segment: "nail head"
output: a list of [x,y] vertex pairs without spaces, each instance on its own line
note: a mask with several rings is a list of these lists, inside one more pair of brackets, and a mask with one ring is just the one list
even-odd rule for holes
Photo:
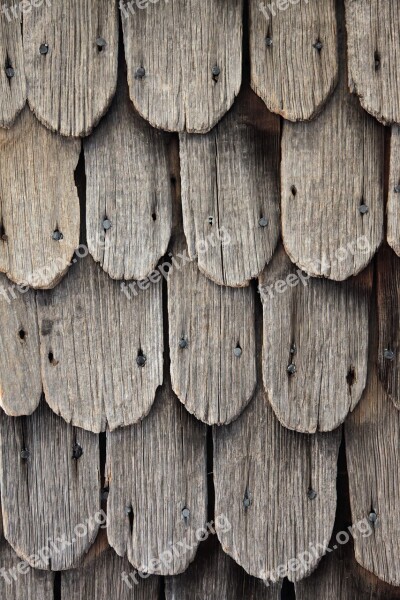
[[287,370],[290,375],[292,375],[296,373],[296,365],[293,363],[292,363],[288,365]]
[[384,358],[390,361],[393,361],[395,357],[395,352],[389,349],[385,349],[384,352]]
[[264,217],[262,217],[261,219],[260,217],[259,223],[260,227],[264,227],[263,228],[267,226],[268,224],[268,219]]
[[103,228],[105,231],[109,230],[112,226],[112,224],[110,220],[109,219],[105,219],[103,222]]
[[143,67],[139,67],[136,71],[135,75],[135,79],[142,79],[145,75],[146,72],[144,68]]
[[52,235],[52,239],[56,241],[59,241],[63,239],[63,234],[58,229],[54,231]]
[[48,44],[45,43],[40,45],[39,51],[41,55],[46,55],[48,53],[49,49],[49,48]]

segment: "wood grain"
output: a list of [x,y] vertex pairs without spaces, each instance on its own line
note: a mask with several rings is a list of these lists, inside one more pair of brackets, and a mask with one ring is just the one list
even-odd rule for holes
[[40,367],[39,333],[38,329],[36,299],[34,291],[24,288],[22,293],[17,289],[12,288],[11,284],[4,274],[0,274],[0,404],[7,414],[13,417],[30,414],[35,410],[39,403],[42,391],[42,384]]
[[400,256],[400,128],[396,125],[391,128],[390,154],[389,171],[388,200],[387,205],[387,243],[391,246],[398,256]]
[[284,123],[282,141],[281,185],[282,227],[285,248],[292,261],[312,276],[321,276],[340,281],[358,273],[369,263],[383,237],[383,195],[384,129],[361,109],[355,97],[348,93],[344,75],[342,81],[322,113],[311,123]]
[[[65,597],[71,600],[105,600],[109,599],[128,600],[158,600],[159,594],[160,580],[156,576],[145,579],[137,577],[136,581],[129,578],[131,572],[135,576],[134,572],[128,561],[117,556],[113,550],[109,549],[87,567],[66,571],[61,574],[61,597]],[[122,578],[124,572],[128,577],[127,583]]]
[[368,355],[368,327],[369,303],[372,287],[372,269],[368,269],[357,277],[342,283],[308,277],[292,264],[281,246],[260,278],[259,290],[263,305],[263,379],[270,403],[281,423],[288,428],[307,433],[332,430],[339,426],[358,403],[366,383]]
[[[93,257],[113,279],[142,280],[153,270],[160,257],[166,253],[171,231],[171,193],[167,154],[168,136],[151,128],[135,111],[130,101],[124,72],[121,74],[117,95],[109,112],[96,130],[84,143],[87,184],[86,214],[88,246]],[[107,243],[100,243],[104,237]]]
[[141,423],[107,434],[107,478],[110,489],[108,500],[108,538],[111,545],[121,557],[126,554],[131,564],[141,572],[164,575],[182,573],[194,558],[199,542],[197,538],[199,528],[205,527],[207,514],[206,449],[206,427],[192,417],[178,401],[167,383],[158,393],[157,399],[150,413]]
[[2,537],[0,540],[0,562],[1,566],[0,591],[1,598],[8,600],[53,600],[54,573],[31,568],[18,557],[6,540]]
[[[18,5],[11,0],[6,0],[2,2],[2,10],[0,13],[0,63],[2,67],[0,73],[0,127],[11,127],[16,117],[26,103],[26,83],[23,50],[21,30],[21,16],[18,9]],[[15,6],[16,8],[16,15],[9,10]]]
[[117,79],[118,43],[118,21],[117,4],[108,0],[64,0],[63,2],[46,0],[24,16],[24,48],[29,104],[40,121],[50,129],[66,136],[85,136],[89,134],[108,108],[115,92]]
[[26,107],[11,130],[0,130],[0,151],[2,158],[2,167],[0,174],[0,270],[16,283],[31,286],[35,288],[47,288],[55,286],[68,269],[72,255],[79,242],[79,228],[80,216],[79,201],[74,180],[74,171],[78,162],[81,142],[63,139],[45,129]]
[[20,557],[36,568],[57,571],[73,567],[89,549],[96,536],[101,518],[95,516],[100,510],[100,487],[98,439],[94,434],[75,429],[57,416],[42,402],[34,414],[28,417],[13,418],[0,414],[0,457],[1,497],[5,537]]
[[221,546],[214,535],[201,544],[195,560],[183,574],[165,579],[165,594],[166,600],[281,600],[281,584],[267,586],[258,579],[251,577],[223,552]]
[[138,112],[154,126],[169,131],[184,131],[202,133],[209,131],[228,110],[232,105],[241,85],[242,42],[242,14],[243,0],[175,0],[171,2],[160,0],[157,4],[153,2],[144,10],[138,10],[135,5],[133,15],[128,8],[129,2],[123,2],[121,13],[126,61],[128,66],[128,79],[131,98]]
[[181,134],[180,143],[183,221],[190,256],[197,259],[200,270],[218,284],[236,287],[246,286],[251,279],[259,275],[265,265],[272,257],[280,232],[279,183],[278,178],[280,154],[280,123],[278,118],[267,111],[264,104],[250,89],[246,88],[240,94],[233,108],[211,132],[205,135]]
[[377,263],[377,294],[378,330],[378,356],[379,376],[384,388],[396,407],[400,410],[400,333],[399,329],[400,321],[400,260],[390,248],[384,246],[378,254]]
[[[225,424],[236,418],[251,399],[256,385],[255,353],[254,293],[251,288],[234,289],[217,285],[201,274],[195,262],[188,262],[187,250],[178,241],[173,251],[178,267],[173,267],[168,276],[168,307],[172,386],[175,392],[188,411],[208,424]],[[185,260],[178,257],[184,256]]]
[[367,386],[363,398],[354,412],[348,418],[345,425],[346,449],[352,517],[352,522],[356,523],[362,520],[370,524],[373,533],[364,536],[360,535],[355,538],[355,556],[360,565],[372,572],[382,580],[392,585],[400,586],[400,575],[398,565],[400,553],[400,482],[397,456],[400,442],[400,414],[388,397],[378,377],[378,339],[377,324],[374,319],[371,323],[371,339]]
[[[317,433],[312,436],[292,432],[280,425],[267,401],[265,394],[259,385],[253,401],[237,421],[222,428],[214,428],[214,458],[215,514],[224,514],[231,525],[231,530],[217,533],[223,549],[251,575],[267,580],[277,581],[287,575],[293,582],[306,576],[315,568],[324,552],[320,545],[328,544],[334,523],[336,504],[336,466],[341,435],[340,430],[325,434]],[[292,563],[290,559],[299,559],[304,556],[303,563]]]
[[38,306],[43,384],[48,404],[69,423],[96,433],[136,422],[148,413],[153,403],[156,389],[162,383],[163,341],[162,316],[162,292],[160,283],[149,286],[147,290],[136,289],[136,295],[126,296],[118,283],[111,278],[88,256],[77,261],[64,281],[51,292],[43,292],[38,295]]
[[[263,99],[269,109],[292,121],[307,120],[312,119],[322,108],[336,85],[338,76],[337,35],[335,0],[302,0],[294,2],[269,3],[257,0],[250,0],[250,38],[251,84],[256,93]],[[286,7],[279,11],[279,5]]]
[[349,88],[358,96],[363,108],[385,125],[393,123],[400,123],[400,87],[398,79],[398,73],[400,66],[400,57],[398,16],[400,9],[400,0],[382,3],[378,0],[345,0],[348,49]]

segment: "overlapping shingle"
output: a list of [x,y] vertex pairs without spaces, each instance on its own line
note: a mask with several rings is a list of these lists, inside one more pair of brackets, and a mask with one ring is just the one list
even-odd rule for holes
[[17,115],[24,106],[26,99],[26,84],[23,51],[21,25],[21,16],[18,9],[18,5],[15,5],[12,0],[5,0],[2,4],[0,15],[0,62],[1,66],[0,75],[0,127],[11,127]]

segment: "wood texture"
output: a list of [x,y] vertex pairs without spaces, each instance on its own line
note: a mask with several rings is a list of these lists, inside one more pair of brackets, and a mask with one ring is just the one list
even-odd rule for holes
[[89,549],[96,536],[101,518],[95,516],[100,510],[100,487],[98,439],[94,434],[73,428],[58,417],[43,402],[32,416],[15,418],[0,415],[0,451],[1,497],[5,537],[20,557],[27,561],[32,567],[56,571],[73,567]]
[[189,415],[173,394],[168,383],[159,391],[155,404],[150,413],[141,423],[107,434],[107,478],[110,489],[108,500],[108,538],[111,545],[121,557],[126,554],[133,566],[141,572],[164,575],[182,573],[194,558],[199,542],[198,528],[205,528],[207,512],[206,455],[206,427]]
[[18,557],[6,540],[2,537],[0,540],[0,562],[1,566],[0,593],[1,598],[8,600],[53,600],[53,586],[54,574],[50,572],[31,568]]
[[154,126],[169,131],[183,131],[205,133],[211,129],[232,105],[241,85],[242,42],[242,0],[176,0],[172,2],[161,0],[157,4],[153,1],[145,10],[137,9],[134,3],[123,2],[121,12],[130,96],[139,113]]
[[117,4],[108,0],[66,0],[62,2],[46,0],[40,5],[36,6],[24,16],[24,49],[28,91],[28,103],[42,123],[52,130],[66,136],[85,136],[89,134],[108,108],[115,92],[117,79],[118,43],[118,21]]
[[390,154],[389,177],[388,199],[387,206],[387,241],[399,257],[400,255],[400,128],[396,125],[391,128]]
[[[341,435],[340,429],[331,433],[308,436],[287,430],[276,419],[260,385],[252,402],[238,420],[224,428],[214,428],[214,458],[215,514],[224,514],[231,524],[231,530],[218,534],[223,549],[251,575],[268,580],[276,581],[286,576],[293,582],[306,576],[315,568],[324,552],[323,545],[329,542],[334,522],[336,505],[336,466]],[[299,562],[295,565],[291,560],[296,558]]]
[[292,264],[283,249],[279,248],[269,265],[261,276],[259,289],[263,305],[263,379],[270,403],[281,423],[288,428],[307,433],[333,430],[341,424],[358,403],[366,383],[368,355],[368,327],[369,303],[372,287],[372,269],[368,269],[357,277],[342,283],[326,280],[309,278]]
[[219,543],[214,535],[201,545],[194,561],[183,574],[165,579],[165,600],[280,600],[281,584],[267,586],[261,581],[248,575],[229,557],[223,552]]
[[72,255],[79,242],[79,226],[80,216],[79,201],[74,181],[74,171],[79,160],[80,142],[73,140],[66,140],[46,130],[26,107],[11,130],[0,130],[0,151],[2,159],[2,167],[0,174],[0,270],[17,283],[39,288],[48,288],[54,286],[68,269]]
[[5,275],[0,273],[0,404],[7,414],[15,417],[32,413],[39,404],[42,391],[42,383],[40,371],[40,361],[39,338],[35,292],[25,288],[22,293],[8,281]]
[[383,191],[384,129],[361,109],[355,97],[348,93],[343,76],[342,81],[322,113],[311,123],[284,123],[282,141],[281,185],[282,203],[282,229],[285,248],[292,261],[312,276],[322,276],[341,281],[360,272],[370,261],[383,238]]
[[[105,600],[109,599],[122,600],[158,600],[160,583],[158,577],[151,577],[147,579],[137,578],[138,583],[128,577],[134,571],[128,561],[117,556],[113,550],[109,549],[100,556],[89,566],[64,572],[61,576],[61,597],[73,600]],[[127,582],[121,578],[125,572],[128,576]]]
[[93,257],[113,279],[142,280],[153,270],[160,257],[166,253],[171,231],[171,195],[167,153],[168,137],[163,133],[155,131],[136,113],[129,99],[128,90],[124,78],[126,74],[121,74],[117,96],[108,114],[96,130],[84,143],[87,184],[86,211],[88,246]]
[[[26,98],[26,84],[22,41],[21,28],[21,16],[18,9],[18,5],[11,0],[5,0],[2,4],[2,10],[0,13],[0,63],[2,67],[0,73],[0,127],[11,127],[16,117],[25,104]],[[9,11],[13,7],[15,7],[13,12]]]
[[264,101],[269,109],[292,121],[312,119],[321,110],[336,84],[338,75],[337,34],[335,0],[303,0],[269,3],[257,0],[250,0],[250,37],[251,83],[254,90]]
[[208,135],[182,134],[180,140],[183,218],[186,237],[191,258],[197,258],[199,268],[216,283],[236,287],[246,286],[251,279],[259,275],[265,265],[271,258],[279,236],[280,226],[279,194],[280,126],[279,119],[267,111],[262,101],[250,89],[245,89],[240,94],[233,108]]
[[378,354],[379,376],[385,390],[396,406],[400,411],[400,333],[399,329],[400,321],[400,260],[389,248],[385,247],[379,252],[377,263],[377,290],[378,300],[377,305],[379,323]]
[[346,448],[352,517],[353,524],[363,519],[369,522],[373,530],[372,535],[356,537],[354,542],[356,560],[364,567],[391,585],[400,585],[399,559],[400,553],[400,489],[398,461],[398,450],[400,442],[400,413],[393,405],[378,378],[377,365],[377,356],[378,342],[375,322],[372,322],[370,349],[370,358],[367,385],[363,398],[354,412],[346,421],[345,429],[346,439]]
[[383,3],[378,0],[345,0],[348,49],[349,87],[358,96],[363,108],[384,124],[400,123],[400,87],[398,79],[398,72],[400,68],[400,57],[398,16],[400,9],[400,4],[399,0]]
[[107,426],[111,429],[136,422],[148,413],[153,403],[156,389],[162,383],[163,341],[162,316],[162,295],[161,284],[153,284],[146,290],[136,289],[136,296],[132,293],[130,299],[123,291],[118,283],[110,279],[89,256],[77,261],[64,281],[52,291],[38,295],[38,306],[43,384],[47,402],[55,412],[74,425],[95,432],[104,431]]
[[[175,392],[188,411],[208,424],[222,424],[230,422],[238,416],[252,397],[256,385],[255,354],[254,294],[252,289],[248,288],[235,289],[218,286],[200,273],[195,262],[188,262],[187,250],[179,243],[175,245],[174,255],[177,265],[170,271],[168,279],[168,300],[169,334],[172,385]],[[185,256],[185,261],[179,257]]]

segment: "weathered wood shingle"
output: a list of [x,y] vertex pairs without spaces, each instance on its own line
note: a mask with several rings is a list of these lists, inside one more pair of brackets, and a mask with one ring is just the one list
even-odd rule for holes
[[43,384],[47,402],[57,414],[61,414],[66,421],[94,432],[105,431],[107,424],[110,429],[135,423],[149,412],[154,400],[156,389],[162,382],[163,342],[162,315],[162,292],[160,283],[151,285],[147,290],[136,289],[136,295],[129,296],[88,256],[77,260],[64,281],[52,291],[38,293],[38,306]]
[[240,287],[248,284],[250,279],[256,277],[271,258],[279,236],[279,154],[280,123],[277,117],[268,112],[261,100],[248,89],[244,89],[229,114],[207,135],[182,134],[180,138],[183,220],[190,256],[197,259],[200,270],[218,284]]
[[26,84],[23,51],[21,25],[21,14],[19,10],[19,4],[12,1],[14,0],[4,0],[1,5],[0,17],[0,127],[11,127],[17,115],[24,106],[26,99]]
[[175,0],[171,2],[163,0],[153,2],[143,10],[138,10],[133,2],[122,2],[120,6],[124,38],[125,54],[128,67],[128,79],[131,98],[138,112],[154,126],[169,131],[208,132],[231,106],[240,89],[242,52],[242,0]]
[[37,116],[48,128],[66,136],[84,136],[89,134],[108,108],[115,92],[117,79],[118,41],[118,15],[116,2],[108,0],[73,0],[53,1],[48,0],[38,4],[24,15],[24,50],[28,91],[28,101],[31,108]]
[[264,101],[269,109],[292,121],[311,119],[321,110],[336,84],[338,75],[337,34],[335,0],[300,0],[288,2],[274,2],[270,3],[258,0],[250,0],[250,37],[251,83],[253,88]]

